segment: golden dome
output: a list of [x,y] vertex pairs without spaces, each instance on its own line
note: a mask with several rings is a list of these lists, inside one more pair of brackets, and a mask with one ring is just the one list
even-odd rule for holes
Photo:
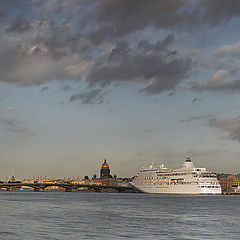
[[102,163],[102,168],[109,168],[109,166],[106,161],[106,160],[105,158],[103,165]]

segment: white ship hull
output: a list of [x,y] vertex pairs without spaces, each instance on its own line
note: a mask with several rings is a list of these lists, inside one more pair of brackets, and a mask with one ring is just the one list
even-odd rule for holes
[[156,168],[152,165],[148,168],[144,168],[140,170],[135,178],[131,184],[133,187],[142,192],[148,193],[171,194],[221,194],[222,192],[221,187],[216,177],[216,174],[207,170],[204,168],[196,168],[194,167],[190,158],[187,158],[181,168],[174,170],[169,170],[162,165],[158,168]]
[[142,192],[147,193],[166,194],[222,194],[220,186],[219,188],[212,187],[206,188],[207,187],[202,188],[202,186],[196,184],[196,185],[189,186],[179,185],[170,185],[162,186],[164,185],[158,186],[149,186],[143,185],[137,186],[132,183],[130,184],[139,191]]

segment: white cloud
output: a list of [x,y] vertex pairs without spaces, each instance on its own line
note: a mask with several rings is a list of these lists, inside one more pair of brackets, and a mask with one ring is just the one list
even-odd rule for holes
[[66,72],[71,76],[69,77],[80,77],[85,73],[93,66],[94,62],[92,61],[83,61],[79,63],[77,62],[71,65],[65,67]]
[[219,48],[214,51],[214,54],[220,56],[227,56],[236,57],[240,57],[240,41],[232,45],[225,45]]
[[192,84],[191,88],[194,90],[198,90],[215,91],[231,91],[229,92],[235,91],[239,91],[240,89],[240,79],[226,79],[226,77],[229,73],[228,70],[223,69],[218,71],[209,79],[209,80],[201,82],[198,81],[192,82]]
[[228,137],[234,140],[240,141],[240,116],[238,116],[234,118],[216,119],[218,118],[212,119],[210,120],[209,125],[218,129],[224,132],[228,133]]
[[14,110],[14,108],[10,106],[9,106],[5,108],[5,112],[13,112]]
[[209,81],[213,82],[211,83],[216,83],[224,81],[225,77],[229,72],[227,70],[223,69],[218,71],[217,71]]

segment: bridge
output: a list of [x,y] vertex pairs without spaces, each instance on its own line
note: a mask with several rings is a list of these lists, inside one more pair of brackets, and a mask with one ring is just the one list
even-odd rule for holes
[[60,189],[64,189],[65,192],[71,192],[78,191],[78,189],[85,189],[89,191],[94,191],[99,192],[104,191],[125,192],[136,192],[136,190],[129,184],[121,184],[117,183],[113,184],[103,184],[105,183],[99,184],[90,184],[66,183],[47,183],[49,182],[43,183],[25,183],[17,182],[15,183],[0,183],[0,189],[5,189],[9,191],[11,191],[15,189],[22,189],[23,187],[27,187],[32,189],[35,191],[40,192],[44,191],[48,187],[57,187]]

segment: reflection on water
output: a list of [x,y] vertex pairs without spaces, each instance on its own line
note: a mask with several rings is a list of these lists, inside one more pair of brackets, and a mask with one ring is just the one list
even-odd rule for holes
[[73,193],[57,192],[12,192],[0,191],[0,239],[43,240],[49,239],[54,240],[64,240],[69,239],[73,240],[86,239],[187,239],[217,239],[239,239],[239,228],[238,224],[240,219],[240,196],[190,196],[168,195],[137,194],[77,192]]

